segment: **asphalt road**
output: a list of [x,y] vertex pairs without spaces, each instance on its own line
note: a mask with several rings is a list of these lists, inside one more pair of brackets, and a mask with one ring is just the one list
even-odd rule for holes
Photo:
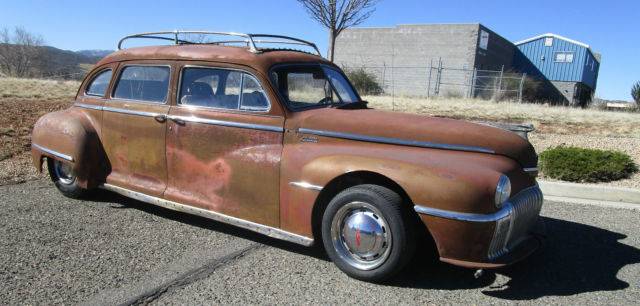
[[417,304],[502,304],[512,302],[533,302],[543,304],[637,304],[640,299],[640,210],[607,208],[588,205],[546,202],[543,211],[549,237],[544,249],[516,266],[486,273],[477,280],[471,271],[440,263],[416,262],[412,269],[384,286],[352,280],[339,271],[320,251],[270,239],[253,233],[200,218],[173,212],[102,191],[93,201],[70,200],[60,195],[47,180],[0,187],[0,304],[154,304],[300,303]]

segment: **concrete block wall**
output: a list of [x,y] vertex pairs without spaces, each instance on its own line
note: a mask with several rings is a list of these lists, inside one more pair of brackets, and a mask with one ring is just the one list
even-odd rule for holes
[[[435,67],[441,57],[444,67],[460,69],[474,69],[480,24],[434,24],[432,25],[400,25],[396,27],[384,28],[356,28],[345,30],[338,38],[336,42],[335,63],[341,66],[350,68],[371,67],[380,67],[371,69],[383,85],[385,92],[389,93],[393,90],[395,95],[422,96],[426,95],[429,78],[429,67],[432,60]],[[468,84],[470,80],[468,73],[451,73],[445,76],[447,83],[455,83]],[[441,91],[453,91],[460,91],[461,96],[465,94],[467,89],[457,86],[448,87],[443,85]],[[432,79],[432,91],[434,83]]]

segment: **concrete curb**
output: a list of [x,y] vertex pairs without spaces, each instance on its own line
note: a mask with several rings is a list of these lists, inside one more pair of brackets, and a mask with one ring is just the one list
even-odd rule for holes
[[636,204],[640,205],[640,190],[636,189],[590,185],[573,183],[542,181],[537,181],[542,191],[544,196],[571,198],[612,202],[616,202]]

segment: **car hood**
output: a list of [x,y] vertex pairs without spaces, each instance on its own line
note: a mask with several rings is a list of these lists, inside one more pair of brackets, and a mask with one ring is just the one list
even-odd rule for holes
[[354,140],[375,142],[450,150],[476,152],[501,155],[509,157],[517,161],[524,167],[537,167],[537,155],[532,145],[526,140],[514,133],[506,130],[486,125],[458,120],[403,113],[366,109],[347,110],[332,108],[322,108],[298,113],[301,132],[324,136],[345,138]]

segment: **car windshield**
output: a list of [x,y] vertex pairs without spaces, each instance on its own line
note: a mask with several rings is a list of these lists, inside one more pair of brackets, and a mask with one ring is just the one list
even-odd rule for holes
[[346,78],[342,73],[335,69],[320,65],[285,65],[273,69],[271,73],[271,78],[282,96],[291,109],[297,110],[319,106],[327,106],[340,105],[360,102],[360,98]]

